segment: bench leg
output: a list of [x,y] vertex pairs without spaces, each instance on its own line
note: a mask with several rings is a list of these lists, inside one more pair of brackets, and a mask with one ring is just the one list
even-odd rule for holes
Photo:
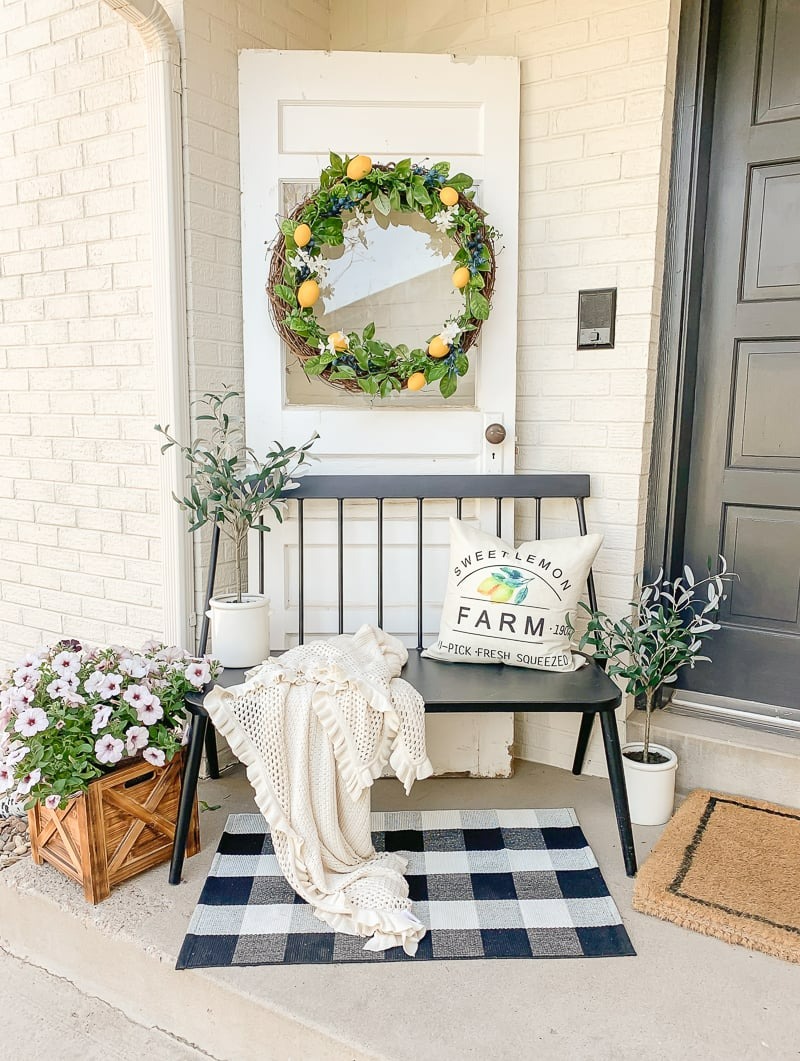
[[220,775],[216,737],[216,732],[213,726],[206,724],[204,743],[209,776],[212,779],[219,779]]
[[602,732],[617,823],[627,877],[635,876],[637,869],[635,849],[623,769],[622,758],[617,726],[614,711],[600,711]]
[[187,842],[191,822],[194,798],[196,792],[205,737],[208,730],[214,731],[208,724],[208,715],[198,715],[192,717],[190,738],[186,762],[182,780],[180,798],[169,875],[169,883],[175,885],[180,884]]
[[581,774],[587,749],[591,734],[595,717],[595,712],[584,712],[581,717],[580,729],[576,746],[572,770],[573,774],[577,775]]

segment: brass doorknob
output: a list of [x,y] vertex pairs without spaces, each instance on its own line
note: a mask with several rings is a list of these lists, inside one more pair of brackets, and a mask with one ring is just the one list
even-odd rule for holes
[[506,431],[503,425],[499,423],[493,423],[488,426],[485,431],[485,439],[492,445],[500,445],[506,440]]

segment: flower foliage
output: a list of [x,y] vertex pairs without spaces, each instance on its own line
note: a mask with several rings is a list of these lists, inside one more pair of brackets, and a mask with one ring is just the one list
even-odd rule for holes
[[63,641],[54,646],[27,655],[18,661],[0,684],[0,795],[7,794],[28,809],[39,802],[51,809],[63,807],[68,799],[86,790],[91,781],[103,775],[123,760],[140,756],[157,768],[170,761],[186,740],[187,728],[184,699],[188,692],[201,688],[219,673],[219,665],[209,657],[197,659],[180,649],[149,641],[138,653],[118,646],[92,648],[75,641]]
[[[483,292],[487,276],[493,269],[492,240],[498,235],[477,208],[464,203],[474,197],[473,178],[461,172],[451,176],[449,162],[438,162],[428,167],[405,159],[386,167],[375,166],[362,178],[350,181],[346,175],[350,157],[330,152],[330,164],[320,174],[320,189],[295,217],[283,219],[280,226],[287,254],[281,282],[275,285],[275,293],[285,304],[282,322],[305,341],[313,355],[304,361],[304,371],[311,376],[324,375],[332,381],[352,380],[368,395],[384,397],[400,388],[413,373],[422,372],[427,383],[438,381],[442,396],[449,397],[457,390],[458,379],[466,374],[469,364],[463,341],[466,334],[477,329],[490,315],[490,301]],[[360,331],[345,332],[344,349],[336,349],[320,325],[312,307],[301,308],[297,295],[298,286],[307,280],[325,281],[327,269],[323,248],[343,245],[350,227],[360,228],[372,214],[387,217],[391,212],[418,213],[459,245],[452,262],[469,270],[470,278],[463,291],[465,301],[462,313],[446,323],[441,333],[448,343],[450,352],[442,359],[432,359],[424,348],[411,349],[405,344],[394,345],[376,336],[373,322]],[[300,223],[311,227],[311,241],[299,249],[292,238]],[[463,196],[456,205],[445,207],[438,196],[445,185]]]
[[579,649],[593,648],[595,658],[609,661],[608,674],[624,679],[626,692],[635,696],[645,694],[646,706],[644,762],[648,761],[651,714],[656,693],[663,684],[674,682],[680,669],[687,666],[693,668],[700,661],[710,662],[710,657],[701,654],[703,643],[720,626],[716,621],[721,601],[725,600],[724,583],[735,576],[728,575],[725,558],[720,556],[720,571],[712,575],[710,565],[708,576],[698,581],[689,565],[685,566],[683,575],[671,581],[664,579],[663,570],[653,582],[643,586],[638,600],[631,602],[632,615],[614,621],[603,611],[593,611],[581,601],[581,607],[590,614],[588,626],[579,643]]

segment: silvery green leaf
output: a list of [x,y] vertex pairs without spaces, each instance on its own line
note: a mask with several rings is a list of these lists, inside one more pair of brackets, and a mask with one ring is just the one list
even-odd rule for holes
[[694,586],[695,582],[695,578],[692,570],[689,565],[685,565],[684,570],[684,575],[689,586]]

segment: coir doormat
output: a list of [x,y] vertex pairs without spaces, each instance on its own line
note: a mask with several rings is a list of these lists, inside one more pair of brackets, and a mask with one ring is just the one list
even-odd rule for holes
[[794,962],[800,960],[800,811],[765,802],[696,789],[689,795],[666,828],[635,882],[633,908],[704,934],[710,935]]
[[408,859],[407,878],[415,913],[429,929],[412,959],[400,947],[381,952],[364,951],[364,939],[337,933],[313,915],[311,908],[293,892],[280,872],[265,819],[256,813],[230,816],[177,962],[178,969],[279,964],[356,963],[460,959],[600,957],[634,955],[633,947],[572,809],[514,810],[412,811],[376,813],[371,816],[375,849],[402,852]]

